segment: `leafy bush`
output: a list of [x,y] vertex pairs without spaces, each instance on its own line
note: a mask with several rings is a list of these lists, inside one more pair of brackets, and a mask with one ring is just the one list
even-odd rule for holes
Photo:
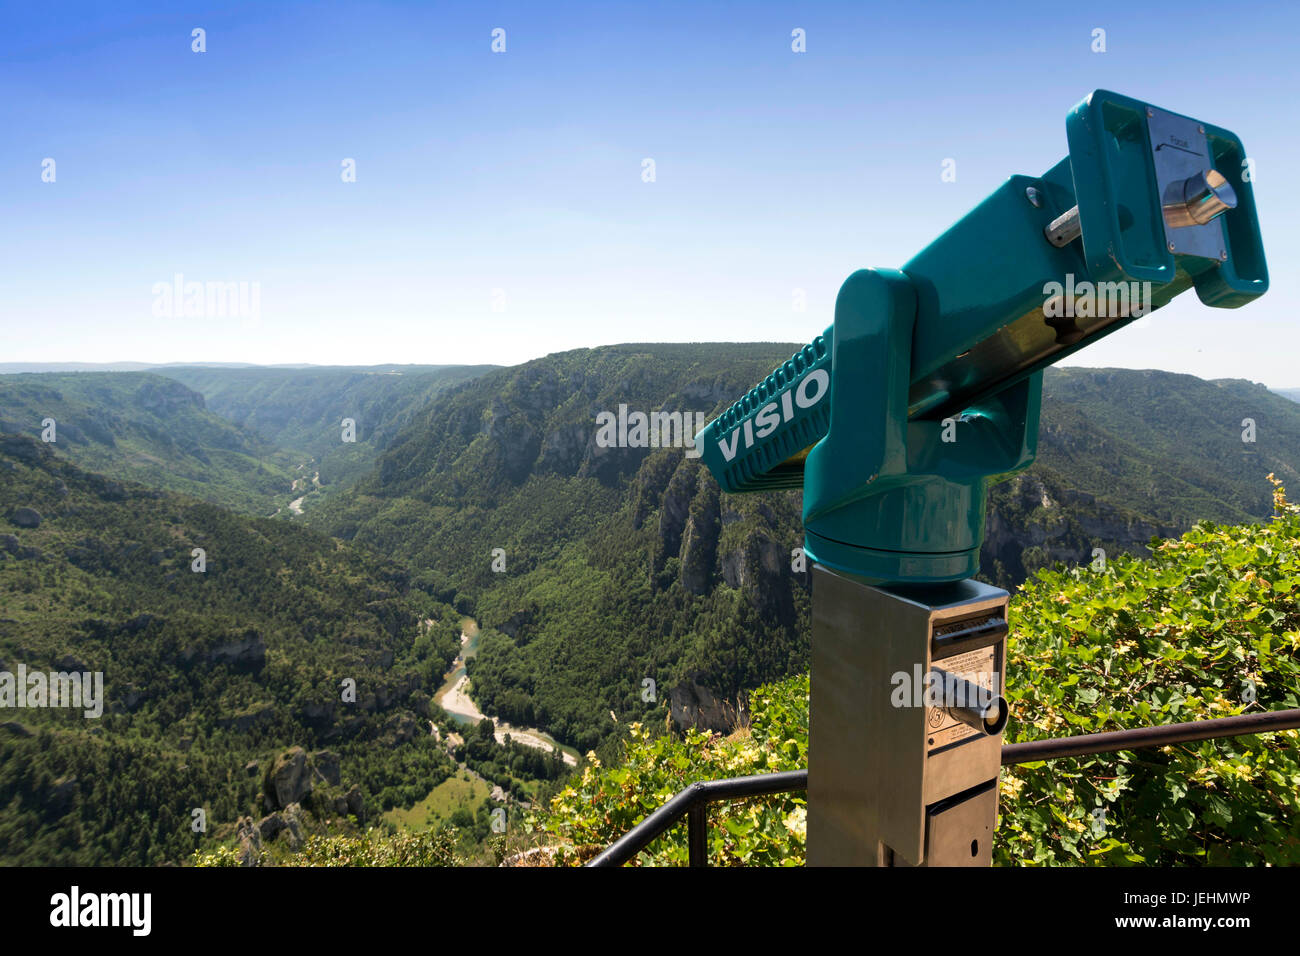
[[[1300,507],[1290,503],[1275,480],[1276,519],[1270,524],[1230,527],[1201,523],[1180,539],[1156,544],[1149,562],[1120,557],[1102,571],[1075,569],[1039,573],[1012,601],[1007,693],[1019,741],[1181,722],[1300,706]],[[1284,732],[1013,766],[1002,775],[1003,810],[995,852],[998,863],[1212,864],[1300,863],[1300,732]]]
[[[793,770],[807,766],[808,678],[805,674],[757,689],[751,697],[751,727],[728,736],[688,730],[682,740],[666,734],[656,735],[640,723],[631,724],[623,765],[604,768],[593,753],[581,775],[554,798],[549,810],[535,814],[530,822],[535,828],[563,841],[556,859],[562,863],[579,863],[591,858],[682,789],[698,780]],[[733,802],[709,807],[709,857],[713,865],[801,865],[806,815],[803,794],[789,794]],[[687,862],[686,826],[684,822],[655,841],[636,861],[642,865],[679,865]]]
[[[326,867],[373,867],[396,866],[427,867],[456,866],[460,861],[454,852],[455,830],[446,829],[382,836],[373,829],[360,836],[310,836],[300,850],[286,857],[277,865],[295,867],[317,866]],[[209,852],[196,853],[192,861],[196,867],[226,867],[239,866],[239,850],[228,845]]]

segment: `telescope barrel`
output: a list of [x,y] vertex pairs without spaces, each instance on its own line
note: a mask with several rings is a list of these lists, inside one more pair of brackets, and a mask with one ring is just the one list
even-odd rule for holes
[[[1040,177],[1014,176],[898,270],[916,298],[906,396],[907,422],[938,422],[965,415],[1044,368],[1193,288],[1206,305],[1234,309],[1263,294],[1269,285],[1249,176],[1231,185],[1229,173],[1248,168],[1244,148],[1233,133],[1105,91],[1096,91],[1067,116],[1068,155]],[[705,460],[726,492],[802,487],[807,454],[829,431],[836,341],[834,324],[737,401],[696,437]],[[836,305],[836,324],[854,280],[849,278]],[[880,415],[881,408],[845,409],[839,415]]]

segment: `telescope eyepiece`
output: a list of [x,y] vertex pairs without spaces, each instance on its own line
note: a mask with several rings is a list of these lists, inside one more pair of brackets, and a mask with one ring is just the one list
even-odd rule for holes
[[933,678],[941,696],[942,704],[954,718],[989,736],[997,736],[1005,728],[1009,715],[1009,708],[1003,696],[963,677],[937,667],[932,670]]
[[1232,187],[1221,173],[1211,168],[1202,171],[1178,183],[1172,183],[1167,191],[1163,211],[1166,224],[1171,228],[1184,228],[1207,224],[1225,212],[1236,207],[1237,197]]

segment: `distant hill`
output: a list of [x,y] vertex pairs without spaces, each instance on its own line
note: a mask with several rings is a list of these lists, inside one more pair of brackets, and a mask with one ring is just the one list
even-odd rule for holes
[[113,477],[187,493],[214,503],[251,513],[268,514],[287,501],[292,481],[292,459],[255,434],[237,426],[207,408],[203,396],[172,379],[148,372],[84,372],[80,373],[34,373],[0,376],[0,431],[41,437],[46,419],[55,420],[53,451],[84,468]]
[[103,363],[69,362],[0,362],[0,374],[72,372],[147,371],[183,365],[210,368],[310,368],[314,366],[300,364],[260,366],[249,363],[198,362],[192,363],[150,363],[126,361]]
[[[0,376],[0,431],[40,436],[44,418],[56,419],[56,449],[91,471],[186,493],[249,513],[289,515],[366,473],[391,438],[443,389],[470,379],[496,366],[271,367],[210,364],[187,366],[149,366],[139,363],[96,366],[50,363],[70,371],[32,371]],[[343,419],[355,421],[355,442],[343,441]]]
[[[430,693],[458,649],[459,613],[410,589],[407,569],[289,522],[243,516],[185,496],[87,473],[28,436],[0,435],[0,670],[103,672],[103,716],[50,708],[0,710],[0,864],[149,864],[184,860],[202,838],[190,829],[192,808],[205,808],[210,832],[231,831],[237,815],[262,816],[275,800],[257,799],[273,760],[289,746],[329,747],[341,766],[341,786],[359,782],[368,807],[382,809],[409,792],[420,797],[455,768],[429,733]],[[323,776],[302,806],[320,818],[362,817],[355,803],[336,809],[343,790],[327,788]],[[354,704],[339,692],[345,678],[355,680]],[[205,570],[194,571],[194,548],[205,551]]]
[[1274,389],[1273,391],[1278,394],[1295,401],[1300,402],[1300,388],[1285,388],[1283,389]]
[[[610,734],[609,710],[622,720],[653,716],[655,704],[643,699],[644,679],[654,679],[658,700],[669,697],[675,714],[706,725],[728,726],[728,705],[743,688],[807,667],[807,577],[791,569],[791,551],[802,543],[798,493],[723,496],[706,470],[679,450],[597,447],[595,415],[604,410],[699,410],[711,418],[793,352],[797,345],[625,345],[567,352],[485,375],[446,394],[394,440],[369,477],[316,512],[316,526],[407,561],[435,592],[475,602],[486,633],[470,671],[483,710],[542,727],[584,749]],[[1260,386],[1157,372],[1067,369],[1047,372],[1039,464],[994,491],[983,563],[985,577],[1012,587],[1038,566],[1092,561],[1093,549],[1142,551],[1153,534],[1174,534],[1200,519],[1237,522],[1270,514],[1268,471],[1300,486],[1300,408]],[[1256,442],[1241,441],[1245,417],[1256,421]],[[493,571],[494,552],[505,562],[505,571]]]
[[157,366],[148,363],[134,362],[100,363],[56,362],[47,363],[37,362],[12,362],[8,363],[0,363],[0,375],[32,373],[52,373],[130,371],[146,371]]
[[[1038,459],[1027,473],[994,488],[982,564],[986,576],[1005,586],[1018,583],[1032,571],[1058,562],[1088,562],[1093,548],[1142,552],[1149,537],[1180,534],[1198,520],[1235,523],[1262,519],[1271,514],[1270,487],[1263,477],[1271,472],[1294,486],[1300,479],[1300,407],[1259,385],[1239,380],[1208,381],[1177,373],[1113,369],[1047,369]],[[1254,442],[1243,441],[1247,419],[1254,423]]]
[[[318,469],[320,483],[325,486],[345,485],[368,471],[376,458],[405,424],[443,389],[483,374],[497,366],[436,366],[302,367],[298,368],[207,366],[162,367],[157,371],[203,394],[209,409],[294,456],[310,461],[307,479]],[[347,417],[356,423],[355,443],[343,442],[342,422]]]

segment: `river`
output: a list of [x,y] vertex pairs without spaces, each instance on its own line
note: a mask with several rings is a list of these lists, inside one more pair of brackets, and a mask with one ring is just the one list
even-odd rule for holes
[[573,748],[563,746],[543,731],[533,728],[517,728],[500,718],[483,714],[469,695],[470,683],[466,672],[465,659],[476,654],[480,633],[477,623],[469,618],[462,622],[461,651],[454,661],[434,699],[457,724],[464,727],[477,724],[486,716],[493,720],[496,730],[495,739],[502,744],[507,733],[512,741],[549,752],[559,750],[565,763],[570,766],[576,766],[579,754]]

